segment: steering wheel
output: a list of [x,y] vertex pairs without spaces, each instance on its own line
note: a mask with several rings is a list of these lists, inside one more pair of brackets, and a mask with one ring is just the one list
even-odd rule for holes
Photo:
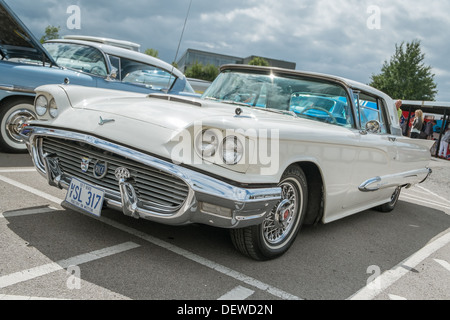
[[321,107],[315,106],[309,106],[300,112],[299,114],[302,115],[308,111],[313,109],[321,111],[327,114],[331,119],[331,123],[336,124],[338,124],[337,119],[327,110]]

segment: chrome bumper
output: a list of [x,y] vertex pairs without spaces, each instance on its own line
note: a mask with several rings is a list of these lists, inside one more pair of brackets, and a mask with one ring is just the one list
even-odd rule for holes
[[118,180],[120,194],[111,190],[102,188],[105,192],[105,206],[121,211],[126,215],[171,225],[180,225],[192,223],[199,223],[224,228],[240,228],[260,224],[268,213],[281,200],[281,188],[245,188],[237,187],[207,175],[151,156],[86,134],[63,130],[29,126],[23,130],[22,134],[25,140],[37,171],[46,178],[50,185],[63,189],[68,189],[71,179],[58,164],[58,159],[50,154],[43,154],[38,143],[40,137],[60,138],[92,145],[100,149],[132,160],[175,176],[184,181],[190,189],[182,206],[175,212],[161,214],[140,206],[141,202],[131,183],[124,178]]

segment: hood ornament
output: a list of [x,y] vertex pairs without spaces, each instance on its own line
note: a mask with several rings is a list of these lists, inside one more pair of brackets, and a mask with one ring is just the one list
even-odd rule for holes
[[98,124],[102,126],[105,124],[113,122],[115,122],[115,119],[103,119],[100,115],[100,119]]

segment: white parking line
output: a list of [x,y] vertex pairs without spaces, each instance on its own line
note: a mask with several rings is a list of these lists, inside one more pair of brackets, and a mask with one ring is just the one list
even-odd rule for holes
[[270,293],[270,294],[285,300],[302,300],[302,299],[275,287],[264,283],[256,279],[229,268],[190,252],[142,232],[131,228],[104,217],[99,217],[99,218],[92,216],[92,218],[99,220],[107,224],[132,235],[177,254],[197,263],[242,282],[266,292]]
[[0,181],[2,181],[9,184],[41,197],[55,203],[60,204],[63,200],[60,199],[56,197],[50,195],[41,191],[28,186],[19,182],[0,175]]
[[32,172],[36,172],[36,169],[32,168],[16,168],[12,169],[0,169],[0,173],[21,173]]
[[251,296],[254,292],[254,291],[241,286],[238,286],[216,300],[244,300]]
[[450,205],[450,201],[447,199],[438,195],[435,193],[423,187],[418,185],[419,186],[415,186],[418,188],[436,197]]
[[65,299],[47,298],[40,297],[24,296],[12,295],[0,294],[0,300],[65,300]]
[[438,259],[434,259],[434,261],[438,263],[442,266],[449,271],[450,271],[450,264],[446,261]]
[[[112,220],[102,217],[99,218],[89,215],[90,217],[101,221],[107,224],[153,244],[161,247],[211,269],[266,292],[285,300],[303,300],[296,296],[241,273],[202,257],[183,249],[139,231],[118,223]],[[63,200],[52,196],[33,188],[27,186],[23,184],[0,175],[0,180],[1,180],[10,184],[56,203],[60,204]]]
[[444,235],[430,243],[402,262],[392,269],[385,272],[375,279],[349,298],[351,300],[371,300],[383,292],[394,283],[432,254],[446,245],[450,243],[450,229],[447,229]]
[[405,194],[400,197],[401,200],[409,202],[418,202],[430,205],[431,206],[439,207],[444,209],[445,210],[450,208],[450,205],[444,204],[434,201],[431,200],[427,198],[423,198],[409,194]]
[[406,298],[399,296],[391,294],[388,294],[389,299],[392,300],[407,300]]
[[132,242],[127,242],[122,244],[91,252],[67,259],[47,264],[21,271],[0,277],[0,288],[4,288],[12,285],[26,281],[67,268],[71,266],[75,266],[96,260],[119,253],[139,247],[139,245]]

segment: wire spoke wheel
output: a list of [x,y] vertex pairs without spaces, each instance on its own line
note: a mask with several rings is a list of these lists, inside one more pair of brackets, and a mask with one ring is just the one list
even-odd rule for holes
[[231,230],[231,236],[233,243],[238,250],[256,260],[266,260],[273,259],[280,256],[286,252],[294,242],[297,234],[301,227],[305,214],[307,206],[308,192],[306,176],[299,166],[293,165],[286,170],[281,179],[279,186],[281,189],[281,198],[275,206],[269,212],[262,223],[258,225],[244,228]]
[[272,210],[263,223],[262,229],[264,238],[269,245],[276,245],[284,240],[285,238],[290,232],[293,226],[298,213],[299,201],[302,201],[302,196],[296,189],[292,182],[288,181],[281,184],[282,192],[282,199],[278,205]]

